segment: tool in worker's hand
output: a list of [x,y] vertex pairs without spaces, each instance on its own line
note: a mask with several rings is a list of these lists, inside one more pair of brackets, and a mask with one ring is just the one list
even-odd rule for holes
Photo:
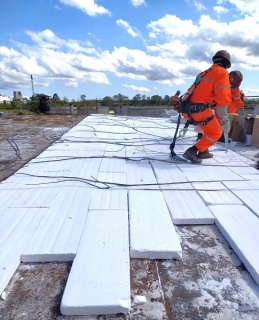
[[186,163],[187,161],[187,160],[175,154],[175,153],[171,148],[171,153],[170,157],[174,162],[179,163]]
[[228,151],[228,144],[229,142],[228,133],[224,133],[225,145],[225,153],[229,152]]
[[186,133],[188,130],[188,128],[184,127],[184,128],[180,130],[178,135],[177,138],[177,139],[182,138],[184,138]]

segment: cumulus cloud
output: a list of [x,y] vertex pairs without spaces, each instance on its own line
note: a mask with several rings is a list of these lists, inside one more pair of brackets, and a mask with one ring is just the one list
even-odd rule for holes
[[102,6],[98,6],[95,2],[95,0],[58,0],[63,4],[72,7],[74,7],[80,10],[84,13],[90,16],[94,16],[106,14],[109,15],[111,15],[110,11]]
[[[94,84],[110,84],[105,72],[113,71],[113,65],[106,58],[110,56],[105,52],[99,53],[91,48],[86,49],[82,47],[73,39],[66,41],[57,37],[51,30],[46,30],[38,33],[27,31],[26,34],[31,37],[33,44],[29,45],[21,43],[13,42],[16,46],[17,50],[6,48],[8,47],[0,46],[0,71],[1,75],[0,88],[14,87],[19,88],[30,86],[29,75],[31,74],[35,75],[34,82],[36,86],[46,86],[54,80],[65,80],[66,85],[75,86],[75,78],[79,81]],[[72,46],[71,50],[62,50],[62,47],[69,48]]]
[[70,87],[78,87],[78,83],[74,81],[67,81],[69,82],[65,82],[65,86]]
[[121,19],[120,19],[116,21],[116,24],[124,28],[127,32],[128,33],[133,37],[141,37],[141,35],[139,31],[135,28],[131,26],[130,25],[129,23]]
[[205,10],[206,8],[203,3],[196,0],[193,1],[194,6],[199,10],[197,11]]
[[78,42],[77,40],[69,39],[68,40],[62,39],[56,36],[51,30],[47,29],[41,32],[34,32],[28,30],[24,32],[30,37],[34,44],[35,45],[41,48],[60,49],[61,47],[65,47],[71,50],[71,51],[80,52],[85,52],[90,54],[92,53],[96,53],[96,50],[92,47],[92,43],[88,41],[84,41]]
[[259,11],[259,4],[258,0],[224,0],[227,1],[234,6],[238,10],[242,13],[245,14],[256,14],[258,19]]
[[130,1],[134,7],[137,7],[142,5],[146,5],[146,4],[145,0],[130,0]]
[[[232,57],[232,61],[235,66],[242,66],[242,68],[249,70],[254,69],[258,69],[258,65],[255,64],[258,59],[259,49],[259,37],[257,32],[259,25],[256,17],[247,15],[244,19],[241,19],[230,22],[220,22],[211,18],[209,15],[202,15],[197,23],[190,20],[182,20],[173,15],[167,15],[156,21],[150,22],[148,26],[152,35],[152,39],[156,39],[156,45],[147,47],[150,50],[156,50],[165,58],[175,59],[179,62],[183,62],[187,66],[186,71],[192,66],[193,72],[197,72],[196,67],[198,61],[200,69],[211,63],[211,58],[215,52],[223,48],[229,51]],[[175,47],[171,44],[175,44],[176,48],[181,48],[181,50],[173,49],[168,49]],[[177,41],[181,42],[177,45]]]
[[217,14],[224,14],[228,12],[228,9],[225,8],[221,6],[214,6],[213,9]]
[[246,95],[253,94],[254,94],[258,95],[259,93],[259,88],[257,89],[253,89],[246,87],[242,90],[244,91]]
[[[208,15],[203,15],[195,22],[189,19],[181,19],[174,15],[167,14],[160,19],[150,22],[147,26],[149,33],[149,37],[143,44],[142,49],[130,49],[125,46],[119,46],[107,50],[96,47],[90,42],[84,42],[73,39],[63,39],[59,37],[51,30],[44,30],[40,32],[26,31],[26,35],[31,38],[31,45],[12,41],[12,49],[5,46],[0,46],[0,88],[20,88],[24,86],[30,86],[29,74],[35,75],[35,85],[47,85],[54,80],[59,80],[67,86],[72,86],[84,82],[95,84],[110,84],[109,78],[110,74],[116,77],[135,80],[150,81],[170,86],[182,84],[192,79],[202,70],[206,69],[212,63],[211,59],[215,52],[221,49],[227,49],[231,54],[233,68],[243,70],[259,70],[258,62],[259,50],[258,20],[256,15],[246,15],[242,18],[229,22],[221,22],[212,18]],[[125,21],[121,19],[116,24],[126,29],[131,36],[139,36],[136,30]],[[136,85],[135,91],[140,87]],[[220,6],[220,0],[216,3]]]
[[138,87],[134,85],[122,84],[122,86],[127,88],[131,88],[133,91],[142,93],[146,92],[150,92],[150,90],[148,88],[144,87]]

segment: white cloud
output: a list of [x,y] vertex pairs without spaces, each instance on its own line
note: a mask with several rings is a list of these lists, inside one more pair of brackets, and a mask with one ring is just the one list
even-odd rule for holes
[[70,87],[78,87],[78,83],[74,81],[67,81],[69,82],[65,82],[65,86]]
[[[254,16],[247,16],[243,19],[236,20],[228,23],[215,20],[208,15],[202,15],[196,24],[190,20],[182,20],[173,15],[167,15],[156,21],[152,21],[147,27],[151,29],[152,37],[150,40],[156,39],[156,44],[147,46],[148,50],[156,51],[157,55],[161,55],[165,58],[172,59],[186,66],[186,70],[179,68],[173,73],[177,75],[177,70],[183,72],[185,76],[197,74],[198,69],[206,68],[211,62],[211,58],[215,52],[221,49],[225,49],[229,51],[232,57],[232,61],[235,66],[241,68],[248,70],[258,69],[258,60],[259,50],[258,19]],[[180,43],[177,45],[177,40]]]
[[88,41],[81,42],[81,45],[78,41],[70,39],[66,40],[60,38],[55,35],[51,30],[47,29],[41,32],[25,31],[26,34],[31,37],[31,39],[35,45],[36,45],[41,48],[59,49],[62,47],[66,47],[70,49],[72,51],[79,52],[83,52],[91,54],[96,53],[96,50],[92,47],[92,43]]
[[160,20],[150,22],[147,27],[151,29],[151,34],[153,38],[156,37],[163,36],[167,38],[168,39],[176,36],[178,38],[182,38],[190,36],[192,34],[197,32],[198,30],[197,26],[195,26],[192,20],[182,20],[178,17],[174,15],[172,15],[166,14],[163,18],[159,19]]
[[133,6],[137,7],[142,5],[146,5],[146,4],[145,0],[130,0],[130,2],[131,2]]
[[259,88],[254,88],[256,89],[245,87],[246,88],[242,89],[245,93],[247,95],[249,95],[249,93],[256,94],[258,95],[259,93]]
[[214,6],[213,9],[217,14],[224,14],[228,12],[228,9],[225,8],[221,6]]
[[[247,15],[243,18],[230,22],[221,22],[212,18],[208,15],[202,15],[197,22],[190,20],[183,20],[176,16],[167,14],[160,19],[151,22],[146,26],[149,28],[151,37],[143,44],[148,43],[144,49],[130,49],[124,46],[115,47],[111,50],[103,50],[94,46],[89,42],[84,42],[73,39],[63,39],[59,37],[52,31],[47,29],[40,32],[26,31],[26,35],[30,37],[32,44],[28,45],[22,43],[12,42],[12,48],[0,45],[0,88],[6,88],[30,86],[29,74],[35,75],[35,85],[48,85],[54,80],[59,80],[67,86],[73,86],[77,83],[87,82],[91,84],[110,84],[109,75],[127,79],[149,81],[170,86],[180,85],[194,78],[200,71],[205,69],[212,63],[211,59],[215,52],[221,49],[226,49],[231,53],[233,69],[248,70],[258,70],[259,45],[258,20],[255,15]],[[122,19],[117,20],[117,24],[125,28],[132,35],[138,32]],[[136,90],[140,87],[136,85]]]
[[225,0],[227,1],[234,6],[242,13],[246,14],[247,13],[251,15],[253,14],[257,14],[257,18],[258,18],[259,12],[259,4],[258,0]]
[[194,6],[199,10],[197,11],[205,10],[206,8],[203,3],[200,2],[196,0],[193,1]]
[[54,8],[58,10],[61,10],[59,6],[57,5],[56,4]]
[[144,93],[145,92],[150,92],[150,90],[148,88],[144,87],[138,87],[134,85],[132,85],[122,84],[123,87],[130,88],[136,92]]
[[110,15],[110,11],[107,9],[101,6],[98,6],[95,2],[95,0],[58,0],[63,4],[69,6],[74,7],[80,10],[88,15],[93,16],[101,15],[105,14]]
[[129,23],[121,19],[120,19],[116,21],[116,24],[124,28],[125,28],[126,31],[133,37],[141,37],[141,35],[138,30],[137,30],[133,27],[129,25]]

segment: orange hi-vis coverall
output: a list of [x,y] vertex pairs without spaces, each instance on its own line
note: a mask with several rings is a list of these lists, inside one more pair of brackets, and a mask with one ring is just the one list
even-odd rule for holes
[[175,111],[179,112],[179,105],[180,107],[179,101],[179,97],[176,93],[173,97],[173,106]]
[[237,109],[242,108],[244,108],[244,102],[242,100],[244,95],[244,93],[242,97],[242,94],[239,88],[240,87],[234,88],[232,88],[231,86],[232,101],[228,106],[228,113],[237,113]]
[[[190,102],[197,104],[213,104],[216,102],[215,110],[218,107],[228,106],[232,101],[229,78],[229,74],[227,70],[217,64],[213,64],[209,71],[205,75],[200,82],[195,88],[190,98]],[[208,108],[200,112],[191,114],[192,118],[203,131],[202,137],[194,146],[201,152],[203,152],[216,143],[221,136],[223,132],[223,130],[217,118],[213,116],[213,112],[212,107],[208,107]],[[206,125],[199,124],[199,122],[206,121],[209,117],[214,118],[205,124]]]

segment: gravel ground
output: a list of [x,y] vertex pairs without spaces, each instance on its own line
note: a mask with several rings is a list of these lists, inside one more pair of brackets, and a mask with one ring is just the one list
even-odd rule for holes
[[[178,233],[181,238],[183,253],[183,261],[167,260],[157,260],[131,259],[131,284],[132,306],[130,314],[124,315],[74,316],[64,316],[60,314],[59,308],[63,292],[72,263],[22,263],[5,289],[6,296],[4,300],[0,298],[0,319],[7,320],[15,319],[38,320],[49,320],[53,319],[62,320],[70,319],[81,320],[110,320],[121,319],[144,320],[235,320],[243,319],[248,320],[259,320],[259,289],[239,259],[220,233],[215,225],[205,226],[180,226],[176,227]],[[0,117],[1,132],[0,139],[0,182],[11,175],[31,159],[35,157],[71,128],[83,119],[83,117],[67,115],[44,115],[40,116],[26,116]],[[133,302],[136,295],[146,296],[147,302],[141,306]]]

